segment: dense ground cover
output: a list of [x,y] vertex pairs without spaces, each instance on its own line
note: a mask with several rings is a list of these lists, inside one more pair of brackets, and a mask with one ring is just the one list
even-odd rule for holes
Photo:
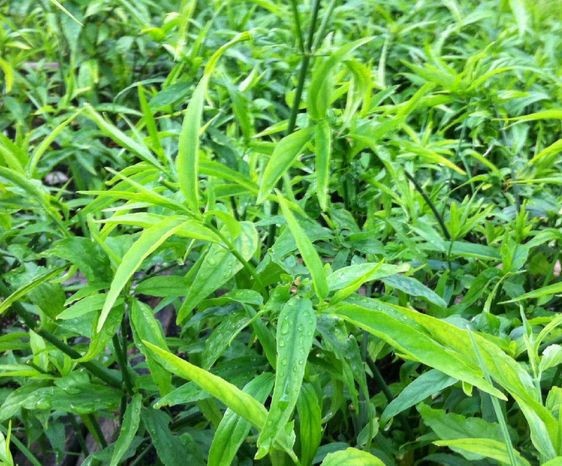
[[87,0],[0,1],[0,373],[0,464],[257,465],[509,465],[562,464],[562,335],[560,311],[562,99],[562,5],[560,1],[372,0],[286,2],[270,0]]

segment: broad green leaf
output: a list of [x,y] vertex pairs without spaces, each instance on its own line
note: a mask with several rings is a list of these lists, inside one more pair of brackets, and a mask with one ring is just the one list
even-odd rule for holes
[[126,134],[114,125],[105,119],[90,105],[86,104],[82,112],[86,116],[96,124],[104,134],[111,138],[115,143],[136,155],[142,160],[159,169],[164,170],[162,166],[147,147]]
[[66,267],[62,266],[47,272],[33,279],[15,291],[10,295],[5,298],[0,304],[0,315],[10,308],[11,305],[41,285],[47,282],[55,277],[61,273]]
[[199,172],[199,142],[204,100],[211,74],[218,60],[226,50],[239,42],[250,39],[250,35],[246,32],[238,35],[215,52],[210,59],[206,67],[205,71],[194,92],[185,113],[178,144],[178,155],[176,159],[176,168],[180,187],[188,207],[193,213],[199,213],[199,182],[198,178]]
[[172,391],[173,387],[170,374],[154,361],[145,346],[143,342],[148,341],[164,349],[168,349],[163,331],[160,323],[154,316],[152,309],[146,304],[138,300],[134,300],[130,310],[130,321],[136,346],[145,357],[154,382],[158,386],[161,397]]
[[314,135],[314,127],[309,127],[298,130],[282,139],[276,143],[275,148],[265,168],[261,181],[257,202],[262,203],[272,191],[283,174],[287,173],[296,158],[303,151],[305,146]]
[[277,198],[290,231],[297,245],[299,251],[312,277],[315,291],[317,295],[320,299],[324,299],[328,294],[328,285],[325,272],[320,258],[313,244],[307,235],[304,229],[302,228],[292,212],[289,204],[282,195],[278,191]]
[[303,384],[301,390],[297,403],[297,410],[299,418],[299,434],[301,450],[300,451],[300,462],[302,466],[309,466],[311,465],[322,438],[322,431],[321,406],[314,388],[311,384]]
[[142,395],[137,393],[132,398],[125,411],[119,435],[114,445],[113,453],[110,462],[110,466],[118,466],[122,457],[124,456],[131,444],[137,432],[140,422],[140,415],[142,404]]
[[[466,454],[476,454],[482,457],[496,460],[503,464],[511,464],[507,449],[504,443],[499,441],[485,438],[463,438],[465,439],[443,440],[434,442],[435,445],[440,446],[445,446],[453,449],[461,453],[466,456]],[[513,466],[528,466],[531,464],[521,456],[520,453],[516,452],[517,465]]]
[[[216,431],[209,451],[208,462],[208,466],[229,466],[236,456],[238,450],[250,432],[251,427],[251,423],[238,415],[234,411],[227,409]],[[263,373],[252,380],[244,387],[243,391],[254,398],[260,403],[264,403],[273,388],[274,379],[271,373]]]
[[549,167],[557,160],[556,156],[562,152],[562,139],[558,139],[557,141],[542,150],[533,157],[530,161],[530,165],[538,165],[542,167]]
[[99,318],[97,324],[96,331],[100,332],[109,313],[119,295],[130,279],[142,264],[145,259],[180,228],[185,220],[172,217],[172,218],[164,220],[158,224],[145,230],[124,256],[116,271]]
[[[197,271],[189,288],[185,299],[178,313],[177,322],[181,323],[185,321],[195,307],[204,299],[231,279],[243,268],[243,264],[223,245],[212,244],[196,265]],[[244,260],[248,261],[254,254],[258,246],[258,234],[254,224],[247,222],[240,222],[241,232],[237,238],[229,240],[232,245]],[[225,228],[222,233],[226,234]]]
[[406,321],[386,312],[367,308],[353,304],[341,303],[330,308],[336,315],[365,330],[380,338],[396,349],[405,356],[434,368],[452,377],[478,387],[484,391],[505,400],[504,395],[484,379],[482,372],[476,364],[466,358],[464,353],[458,353],[451,348],[446,347],[434,340],[427,334],[417,329]]
[[431,369],[416,378],[397,396],[388,404],[381,415],[381,423],[385,423],[390,419],[403,411],[440,392],[446,388],[454,384],[456,380],[434,369]]
[[539,368],[541,372],[543,372],[551,368],[562,364],[562,346],[557,344],[553,344],[546,347],[543,352],[541,359]]
[[169,427],[171,419],[165,412],[149,408],[142,408],[142,420],[145,427],[149,434],[160,461],[166,466],[184,466],[187,464],[193,464],[193,456],[182,440],[172,433]]
[[310,300],[296,296],[288,301],[281,310],[277,325],[277,361],[275,383],[270,409],[265,423],[258,439],[258,451],[256,455],[257,459],[262,458],[269,452],[289,421],[298,399],[304,375],[308,354],[312,345],[316,324],[316,316]]
[[510,118],[510,121],[523,122],[552,119],[558,119],[556,120],[562,119],[562,109],[548,109],[550,110],[545,110],[530,114],[517,117]]
[[486,438],[498,441],[503,441],[500,425],[496,423],[490,423],[482,419],[474,417],[469,417],[453,413],[447,413],[443,410],[439,409],[434,409],[423,403],[417,408],[425,424],[431,428],[437,435],[441,439],[446,440],[464,438]]
[[10,63],[4,59],[0,58],[0,69],[2,69],[4,76],[5,90],[6,94],[10,93],[12,89],[14,81],[14,70]]
[[443,299],[433,291],[414,278],[401,275],[392,275],[380,279],[388,286],[399,289],[401,291],[412,296],[421,297],[425,298],[428,301],[440,307],[446,307],[447,305]]
[[330,291],[336,291],[331,301],[334,304],[346,298],[355,292],[366,282],[377,280],[409,270],[410,266],[408,264],[396,265],[385,264],[381,263],[370,263],[356,264],[341,268],[328,275],[327,280]]
[[159,364],[171,373],[188,380],[192,381],[202,389],[223,403],[234,412],[248,421],[258,428],[261,428],[265,423],[267,415],[267,411],[264,406],[251,396],[225,380],[188,362],[157,346],[144,339],[143,343],[149,352]]
[[372,40],[372,37],[367,37],[347,44],[341,47],[330,55],[327,59],[318,62],[318,65],[314,68],[308,90],[308,98],[307,103],[308,111],[312,118],[316,120],[322,120],[325,116],[328,108],[332,100],[334,70],[337,65],[356,49]]
[[179,139],[178,151],[178,155],[176,159],[176,168],[179,184],[187,205],[190,210],[194,213],[199,212],[198,168],[199,154],[199,135],[201,124],[205,95],[209,79],[209,75],[205,75],[198,84],[190,100],[185,114]]
[[329,123],[325,120],[318,122],[315,128],[315,140],[317,191],[317,195],[320,206],[323,211],[327,210],[328,202],[328,191],[330,174],[331,144],[331,133]]
[[384,464],[381,460],[367,452],[353,448],[347,448],[347,449],[328,454],[320,465],[323,466],[384,466]]
[[536,299],[562,293],[562,281],[545,286],[529,292],[510,300],[504,302],[507,303],[516,302],[529,299]]

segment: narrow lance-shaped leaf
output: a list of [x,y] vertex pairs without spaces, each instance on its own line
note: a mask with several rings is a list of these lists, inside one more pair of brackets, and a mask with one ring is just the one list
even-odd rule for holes
[[363,38],[343,46],[337,50],[327,59],[319,64],[314,70],[309,87],[307,104],[309,113],[313,119],[320,120],[324,118],[331,100],[333,70],[337,64],[341,62],[347,55],[357,48],[374,39],[369,37]]
[[315,291],[320,299],[324,299],[328,294],[328,285],[326,275],[319,256],[311,241],[304,230],[300,225],[292,212],[286,199],[277,191],[277,198],[288,226],[306,265],[312,277]]
[[105,119],[90,105],[86,104],[83,110],[84,115],[97,124],[101,131],[122,147],[135,154],[141,159],[159,169],[163,169],[162,165],[157,160],[146,146],[127,135],[113,124]]
[[4,312],[15,302],[39,286],[47,282],[59,274],[64,270],[65,266],[62,266],[47,272],[33,279],[29,282],[19,288],[10,295],[3,300],[0,304],[0,315]]
[[[465,454],[476,454],[482,457],[493,459],[503,464],[513,464],[510,460],[507,449],[504,443],[496,440],[484,438],[463,438],[465,439],[442,440],[433,442],[436,446],[445,446]],[[516,464],[512,466],[529,466],[529,462],[525,460],[517,451],[516,456]]]
[[300,461],[302,466],[309,466],[311,465],[322,438],[322,430],[321,409],[317,394],[311,384],[303,384],[297,404],[297,410],[299,417],[299,433],[301,450],[300,455]]
[[331,134],[330,127],[327,121],[324,119],[319,122],[315,128],[316,173],[317,183],[317,195],[320,206],[323,211],[327,210],[328,202],[328,190],[330,170],[331,146]]
[[[217,244],[212,244],[207,252],[200,260],[200,265],[187,293],[185,300],[178,313],[177,319],[178,323],[184,322],[193,309],[205,298],[224,284],[238,273],[243,267],[242,263],[227,249],[223,245]],[[241,233],[232,243],[233,246],[244,260],[249,260],[253,255],[258,245],[259,240],[257,231],[254,225],[249,222],[240,222]]]
[[142,405],[142,395],[137,393],[132,398],[125,412],[120,432],[118,438],[115,443],[112,456],[110,462],[110,466],[117,466],[126,453],[134,438],[139,426],[140,420],[140,413]]
[[476,386],[484,391],[505,400],[504,395],[492,385],[484,379],[481,370],[460,354],[434,341],[431,337],[403,319],[399,319],[388,313],[348,303],[341,303],[332,308],[337,315],[343,318],[382,339],[408,357],[440,370],[450,376]]
[[199,387],[220,401],[233,411],[260,429],[264,424],[267,416],[267,411],[263,405],[250,395],[242,391],[234,385],[223,379],[180,358],[144,339],[143,343],[151,354],[165,369],[174,374],[185,379],[193,381]]
[[258,451],[256,455],[257,459],[262,458],[269,452],[289,421],[298,399],[304,375],[308,354],[311,348],[316,326],[316,316],[310,300],[296,296],[288,301],[281,310],[277,326],[277,361],[275,385],[270,408],[265,424],[258,439]]
[[314,134],[314,127],[309,127],[298,130],[282,139],[276,144],[272,154],[265,168],[262,178],[257,202],[260,203],[264,201],[282,176],[288,171],[295,160],[304,149],[305,145],[310,141]]
[[367,452],[359,450],[355,448],[347,448],[347,449],[328,454],[320,466],[343,466],[341,465],[350,466],[384,466],[384,464],[381,460]]
[[[249,433],[252,424],[228,408],[216,431],[209,451],[208,466],[227,466],[231,464],[235,457],[240,447]],[[252,380],[244,387],[243,391],[255,398],[259,402],[263,404],[273,388],[274,379],[271,373],[263,373]]]
[[199,141],[204,101],[211,74],[218,60],[227,49],[241,41],[248,40],[251,36],[247,32],[238,35],[215,52],[208,62],[203,76],[199,82],[193,94],[185,114],[179,138],[178,155],[176,161],[176,167],[179,184],[187,205],[192,212],[199,212],[198,176],[199,172]]
[[132,276],[141,265],[144,260],[161,245],[164,241],[175,233],[184,223],[183,219],[172,217],[161,222],[152,227],[145,230],[124,256],[116,271],[99,318],[97,325],[97,332],[100,332],[109,313],[118,296]]
[[138,348],[145,357],[154,382],[158,387],[161,395],[164,395],[173,390],[170,374],[166,371],[151,358],[147,350],[142,342],[145,340],[152,342],[162,348],[167,349],[166,341],[159,320],[154,317],[153,310],[145,303],[135,300],[132,305],[130,311],[130,317],[131,325],[135,342]]

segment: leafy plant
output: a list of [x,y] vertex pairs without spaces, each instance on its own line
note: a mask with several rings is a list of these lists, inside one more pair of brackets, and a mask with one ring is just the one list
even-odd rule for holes
[[466,464],[555,465],[562,461],[560,271],[561,135],[561,21],[559,0],[374,2],[234,0],[227,2],[98,0],[21,1],[0,4],[0,251],[0,464],[257,465],[363,465]]

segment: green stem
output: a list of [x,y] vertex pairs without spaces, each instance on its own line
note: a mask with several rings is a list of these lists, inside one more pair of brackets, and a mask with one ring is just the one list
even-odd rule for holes
[[[374,361],[368,361],[368,364],[373,374],[373,378],[375,382],[386,398],[389,403],[393,401],[394,397],[376,364]],[[412,438],[412,430],[406,417],[403,412],[397,415],[399,419],[405,432],[409,438]]]
[[91,414],[86,414],[81,416],[84,423],[102,450],[107,447],[107,441],[106,441],[100,426],[97,420],[94,415],[90,413]]
[[[320,0],[314,0],[312,8],[312,17],[309,26],[306,46],[302,42],[302,32],[300,35],[299,41],[302,51],[302,58],[295,95],[293,101],[287,129],[287,135],[291,134],[295,130],[296,122],[301,101],[308,69],[312,55],[312,50],[315,30],[319,12]],[[277,225],[273,222],[269,228],[267,240],[267,248],[272,247],[275,239]],[[271,212],[272,217],[277,215],[279,211],[279,205],[274,202]],[[300,32],[300,21],[295,4],[294,9],[295,23],[298,23],[298,29]],[[278,188],[281,182],[281,180],[278,184]],[[292,3],[296,2],[293,0]]]
[[133,394],[133,388],[129,372],[128,371],[128,365],[126,356],[124,348],[122,348],[119,338],[118,334],[114,334],[112,338],[113,343],[116,355],[120,368],[122,376],[123,383],[126,390],[128,394]]
[[416,189],[420,194],[432,211],[442,230],[444,235],[448,241],[451,241],[451,236],[446,226],[442,217],[432,202],[423,190],[421,186],[417,182],[414,177],[405,170],[404,171],[405,176],[414,184]]
[[77,422],[73,414],[69,414],[70,423],[74,431],[83,454],[86,458],[89,454],[89,451],[85,440],[81,428]]
[[[78,359],[83,356],[67,344],[47,331],[38,327],[34,315],[25,310],[20,302],[14,302],[11,307],[16,313],[28,328],[32,330],[50,343],[58,349],[73,359]],[[92,374],[108,384],[116,388],[121,388],[121,384],[119,380],[109,373],[106,369],[99,366],[94,362],[88,361],[77,363]],[[0,282],[0,292],[6,296],[11,294],[9,290],[1,280]]]

